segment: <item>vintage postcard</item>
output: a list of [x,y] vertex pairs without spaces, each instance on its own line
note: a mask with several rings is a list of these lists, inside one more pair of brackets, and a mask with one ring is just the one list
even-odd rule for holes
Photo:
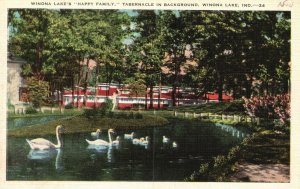
[[295,0],[228,1],[224,0],[214,1],[151,0],[147,1],[101,0],[73,0],[33,1],[1,0],[1,61],[2,65],[0,86],[5,90],[0,98],[1,102],[0,188],[85,188],[96,187],[119,188],[127,187],[160,188],[202,187],[213,188],[300,188],[299,157],[299,94],[299,66],[296,61],[299,57],[299,6]]

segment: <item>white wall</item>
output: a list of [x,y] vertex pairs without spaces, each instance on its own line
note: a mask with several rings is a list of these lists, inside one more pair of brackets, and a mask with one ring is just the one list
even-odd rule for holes
[[8,63],[7,66],[8,66],[7,69],[8,74],[7,75],[7,99],[10,100],[11,103],[14,104],[20,103],[19,98],[19,89],[23,84],[23,79],[20,75],[21,71],[21,65],[17,63]]

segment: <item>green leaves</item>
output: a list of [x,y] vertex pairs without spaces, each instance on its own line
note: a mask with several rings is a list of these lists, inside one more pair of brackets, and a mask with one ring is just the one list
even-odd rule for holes
[[42,104],[47,103],[49,91],[49,83],[45,81],[41,81],[35,77],[31,77],[27,79],[27,85],[29,93],[29,98],[32,103],[34,108],[39,108]]

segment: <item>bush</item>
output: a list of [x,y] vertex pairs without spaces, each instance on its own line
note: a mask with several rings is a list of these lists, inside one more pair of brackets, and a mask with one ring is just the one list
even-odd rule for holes
[[73,109],[74,108],[72,104],[70,103],[68,104],[63,108],[68,109]]
[[113,105],[113,103],[111,99],[106,99],[106,102],[104,106],[102,107],[104,108],[106,112],[112,111]]
[[108,113],[108,117],[110,118],[114,118],[114,112],[110,111]]
[[10,100],[8,100],[7,103],[7,108],[12,109],[14,108],[14,105],[12,104]]
[[26,108],[26,114],[33,114],[37,113],[37,111],[34,107],[30,106]]
[[99,112],[99,109],[95,107],[91,109],[84,109],[84,111],[83,115],[88,118],[91,118],[97,116]]
[[223,111],[224,113],[228,113],[241,114],[245,112],[245,107],[243,106],[244,102],[240,100],[238,101],[233,101],[229,103],[227,104],[229,104],[228,107],[226,107]]
[[49,87],[49,83],[46,81],[39,80],[38,78],[34,77],[29,77],[31,78],[27,78],[27,86],[29,94],[29,98],[33,105],[33,107],[37,108],[47,102],[48,96],[49,90],[48,92]]
[[214,157],[214,162],[213,166],[216,168],[219,168],[224,166],[227,162],[226,157],[221,155],[220,156]]
[[143,115],[139,113],[137,113],[136,115],[135,113],[135,118],[138,119],[142,119],[143,117]]
[[288,94],[284,94],[275,96],[270,96],[254,97],[249,99],[245,98],[244,99],[245,102],[244,107],[246,108],[247,112],[250,116],[253,116],[261,118],[274,119],[280,119],[280,121],[284,124],[289,125],[290,115],[290,95]]

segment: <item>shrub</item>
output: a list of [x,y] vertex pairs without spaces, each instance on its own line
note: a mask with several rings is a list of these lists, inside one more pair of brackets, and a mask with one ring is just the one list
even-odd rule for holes
[[66,105],[65,108],[66,109],[73,109],[74,108],[72,104],[70,103]]
[[27,106],[29,107],[26,107],[26,114],[33,114],[37,113],[37,110],[33,107],[31,106]]
[[106,99],[106,102],[104,106],[103,105],[103,110],[104,108],[106,113],[107,112],[112,111],[113,105],[113,101],[110,99]]
[[128,115],[129,120],[130,119],[134,119],[134,113],[132,112],[131,111]]
[[12,109],[14,108],[14,105],[12,104],[10,100],[8,100],[7,103],[7,108]]
[[231,148],[227,156],[228,161],[233,162],[236,160],[237,160],[238,157],[241,150],[240,146],[236,146],[236,147]]
[[244,104],[243,101],[239,100],[240,101],[233,101],[229,103],[227,104],[229,104],[228,107],[226,107],[223,111],[224,113],[228,113],[241,114],[244,112],[245,112],[245,107],[242,105]]
[[91,118],[97,116],[99,112],[99,109],[95,107],[91,108],[93,109],[84,109],[84,111],[83,115],[88,118]]
[[221,155],[220,155],[216,157],[214,157],[214,165],[212,165],[216,168],[220,168],[223,167],[226,163],[227,161],[225,156]]
[[136,115],[135,113],[135,118],[138,119],[142,119],[143,117],[143,115],[139,113],[137,113]]
[[254,97],[249,99],[245,98],[243,98],[245,103],[244,106],[246,108],[247,112],[250,116],[255,116],[261,118],[276,119],[280,119],[281,122],[287,124],[285,125],[289,125],[290,115],[290,95],[288,94],[281,94],[283,95],[272,96]]
[[45,81],[39,80],[38,78],[34,77],[29,77],[31,78],[27,78],[27,82],[29,94],[29,98],[33,105],[33,107],[37,108],[41,106],[43,104],[47,102],[48,96],[49,90],[48,92],[49,87],[49,83]]
[[108,117],[111,118],[115,117],[114,116],[114,112],[110,111],[108,113]]

